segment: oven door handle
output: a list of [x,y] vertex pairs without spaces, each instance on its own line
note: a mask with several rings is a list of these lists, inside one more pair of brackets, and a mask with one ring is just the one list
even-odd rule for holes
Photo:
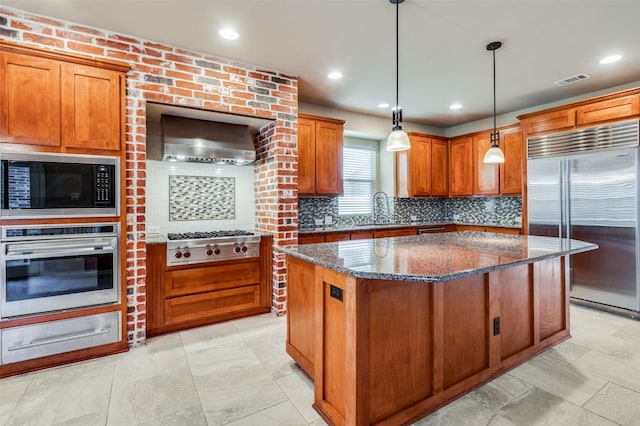
[[37,339],[25,344],[7,347],[7,351],[13,351],[27,349],[35,347],[58,343],[78,339],[85,338],[107,334],[111,331],[111,328],[104,328],[97,330],[89,330],[78,333],[74,333],[60,336],[52,338]]
[[111,242],[102,242],[100,243],[91,244],[83,243],[79,244],[35,245],[28,246],[22,245],[7,245],[6,253],[6,257],[15,256],[34,255],[40,257],[50,254],[57,254],[61,253],[66,254],[80,254],[84,253],[89,254],[94,253],[97,251],[106,252],[115,250]]

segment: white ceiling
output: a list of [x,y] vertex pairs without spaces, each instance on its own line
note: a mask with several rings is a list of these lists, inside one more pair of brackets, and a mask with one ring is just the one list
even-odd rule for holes
[[[640,1],[601,0],[545,1],[518,1],[406,0],[400,7],[400,98],[405,120],[444,128],[490,116],[492,112],[492,55],[485,47],[490,41],[503,41],[503,47],[496,52],[497,76],[497,114],[518,110],[640,80]],[[102,0],[0,0],[6,6],[128,34],[154,41],[258,65],[299,76],[299,101],[389,117],[390,113],[376,107],[381,102],[395,103],[395,6],[387,0],[199,0],[136,0],[124,1]],[[589,73],[593,78],[559,88],[552,82],[580,73]],[[221,26],[234,26],[241,37],[234,42],[221,39],[216,33]],[[598,60],[612,53],[624,54],[622,61],[602,66]],[[341,81],[330,81],[325,77],[331,70],[339,70],[345,75]],[[465,106],[456,112],[448,109],[452,102],[460,102]]]

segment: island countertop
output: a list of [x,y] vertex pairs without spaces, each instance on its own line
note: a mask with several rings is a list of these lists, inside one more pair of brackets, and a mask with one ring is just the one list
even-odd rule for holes
[[570,239],[523,235],[513,235],[467,231],[429,234],[415,236],[343,241],[332,243],[311,244],[280,248],[286,254],[356,278],[386,280],[428,282],[441,282],[556,257],[574,254],[599,248],[596,244]]

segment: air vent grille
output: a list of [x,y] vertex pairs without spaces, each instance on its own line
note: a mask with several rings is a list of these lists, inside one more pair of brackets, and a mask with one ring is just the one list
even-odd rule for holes
[[581,73],[581,74],[576,75],[565,78],[554,82],[557,86],[563,86],[587,79],[591,77],[590,75],[585,73]]
[[588,151],[594,151],[633,147],[639,146],[639,120],[629,121],[585,129],[542,136],[527,138],[527,158],[532,159],[559,156]]

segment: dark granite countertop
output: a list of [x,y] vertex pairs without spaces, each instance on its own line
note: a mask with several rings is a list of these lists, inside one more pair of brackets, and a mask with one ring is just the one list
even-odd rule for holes
[[440,282],[491,271],[596,249],[596,244],[576,240],[536,236],[489,233],[467,231],[463,232],[437,233],[414,236],[345,241],[330,243],[309,244],[280,248],[287,254],[356,278],[426,282]]
[[385,229],[434,227],[450,225],[458,225],[481,226],[495,227],[515,229],[522,229],[521,224],[480,223],[445,222],[406,222],[404,223],[374,224],[348,225],[314,226],[307,226],[299,227],[299,234],[311,234],[337,232],[378,230]]

